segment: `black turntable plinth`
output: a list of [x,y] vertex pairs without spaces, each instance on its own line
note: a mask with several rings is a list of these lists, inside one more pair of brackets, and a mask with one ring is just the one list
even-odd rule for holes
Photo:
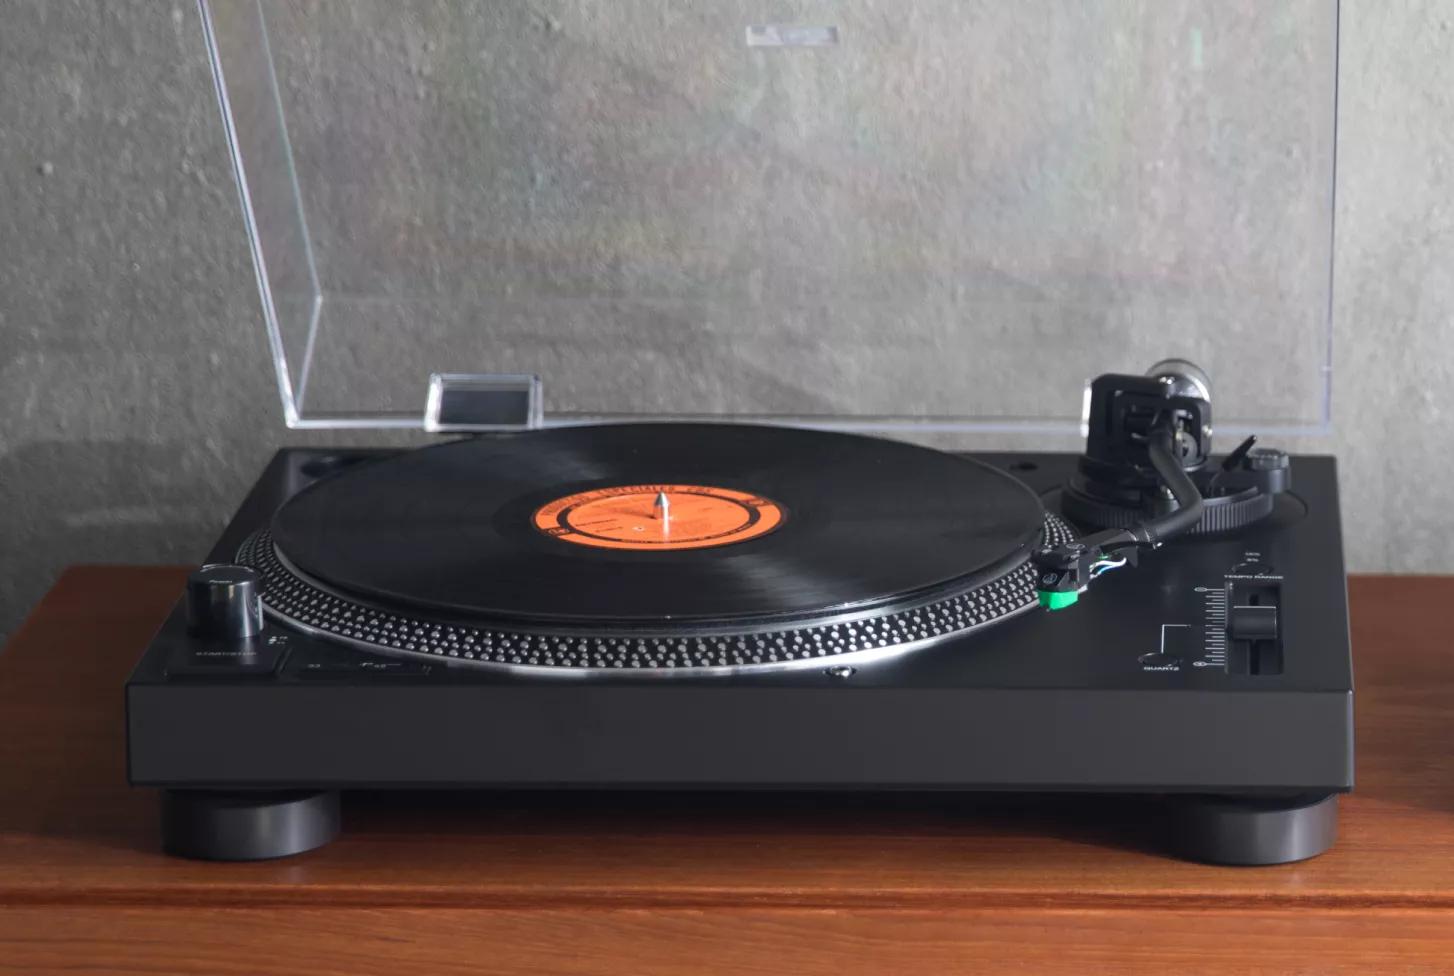
[[359,788],[1090,792],[1140,795],[1174,854],[1223,863],[1273,863],[1314,856],[1334,841],[1337,794],[1352,788],[1352,684],[1335,470],[1331,458],[1292,458],[1291,485],[1249,525],[1190,534],[1144,551],[1134,572],[1108,557],[1095,563],[1096,586],[1078,601],[1048,600],[1034,554],[1074,549],[1078,528],[1061,513],[1061,489],[1076,478],[1076,455],[953,455],[875,439],[768,427],[674,424],[560,429],[476,438],[412,452],[279,451],[136,669],[127,687],[130,780],[166,790],[166,844],[177,854],[223,858],[272,857],[317,847],[338,829],[338,791]]

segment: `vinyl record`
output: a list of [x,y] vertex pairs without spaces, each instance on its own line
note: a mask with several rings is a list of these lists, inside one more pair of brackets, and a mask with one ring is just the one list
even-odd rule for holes
[[564,428],[463,440],[386,458],[320,481],[285,504],[272,521],[271,536],[278,554],[290,567],[334,590],[384,605],[559,625],[704,623],[810,618],[894,603],[952,585],[970,585],[1019,567],[1040,536],[1046,515],[1033,492],[1004,472],[962,457],[882,439],[775,427],[703,424],[642,424]]

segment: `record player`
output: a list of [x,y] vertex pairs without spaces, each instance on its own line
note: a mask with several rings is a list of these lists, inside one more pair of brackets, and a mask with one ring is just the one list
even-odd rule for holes
[[[1035,2],[1038,12],[962,11],[958,5],[714,5],[665,18],[646,0],[614,5],[608,17],[581,9],[203,0],[201,7],[288,427],[424,430],[440,442],[410,449],[285,447],[268,465],[139,663],[126,687],[130,781],[163,791],[163,843],[180,856],[250,860],[320,847],[340,830],[340,791],[448,789],[1019,792],[1133,795],[1168,832],[1168,852],[1219,863],[1276,864],[1318,855],[1335,841],[1337,796],[1353,786],[1352,685],[1335,462],[1276,449],[1276,438],[1327,429],[1336,2],[1293,4],[1275,18],[1194,0],[1141,9]],[[1053,22],[1068,30],[1030,37],[1026,25]]]

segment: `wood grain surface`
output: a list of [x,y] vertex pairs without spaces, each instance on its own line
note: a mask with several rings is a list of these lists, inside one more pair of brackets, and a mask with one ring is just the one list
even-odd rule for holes
[[322,850],[283,861],[225,865],[174,860],[158,852],[156,795],[125,785],[122,684],[145,643],[179,593],[183,569],[82,566],[67,572],[0,656],[0,973],[412,973],[939,972],[1296,973],[1454,972],[1454,655],[1442,614],[1454,606],[1454,578],[1364,577],[1350,581],[1357,682],[1358,790],[1342,801],[1341,840],[1331,853],[1297,865],[1243,870],[1186,864],[1158,854],[1145,819],[1120,802],[1018,799],[424,794],[346,796],[344,837]]

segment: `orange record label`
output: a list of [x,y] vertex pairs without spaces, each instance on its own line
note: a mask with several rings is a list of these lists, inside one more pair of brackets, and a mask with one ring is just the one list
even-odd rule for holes
[[785,509],[771,500],[745,492],[708,486],[664,484],[611,487],[581,492],[552,501],[536,511],[532,520],[538,530],[569,543],[600,548],[645,551],[696,549],[728,545],[760,537],[776,529],[784,521]]

